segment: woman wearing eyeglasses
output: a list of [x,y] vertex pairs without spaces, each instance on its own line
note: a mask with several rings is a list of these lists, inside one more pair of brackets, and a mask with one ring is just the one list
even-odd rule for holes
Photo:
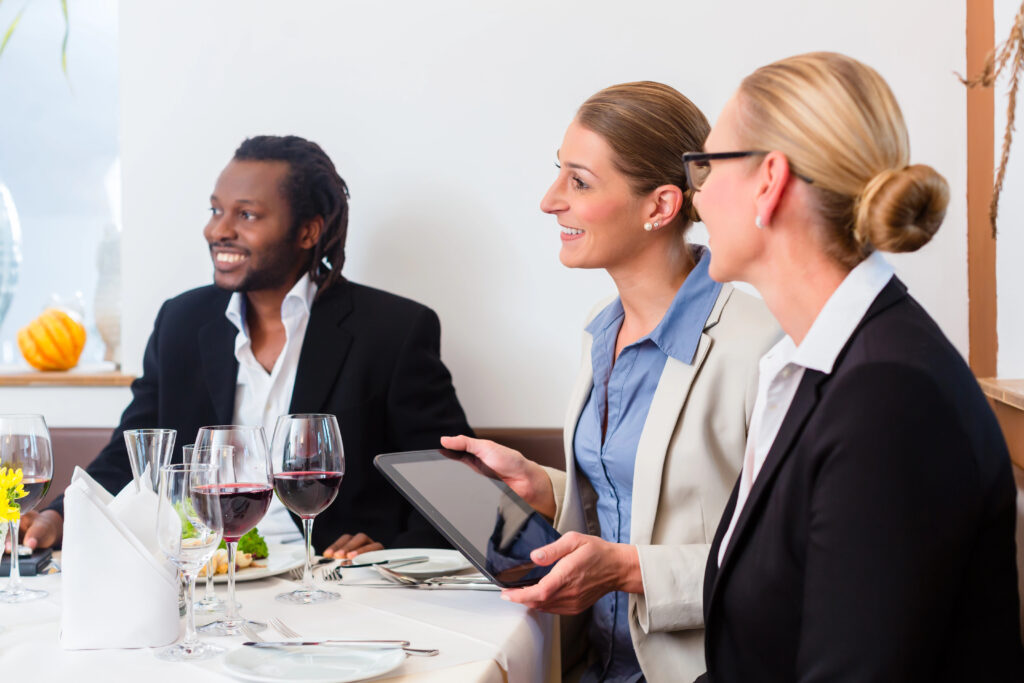
[[760,379],[741,476],[714,538],[705,579],[707,681],[1024,681],[1014,551],[1015,492],[1006,446],[993,415],[962,357],[902,284],[880,252],[912,252],[927,243],[941,225],[948,199],[947,181],[929,166],[910,165],[908,137],[899,107],[885,81],[871,68],[837,53],[813,53],[780,60],[749,75],[726,106],[700,153],[685,156],[697,208],[708,227],[713,255],[709,274],[718,281],[745,280],[757,288],[787,335],[760,360]]
[[565,616],[588,611],[580,631],[563,619],[563,662],[570,666],[587,650],[577,670],[588,681],[674,681],[703,672],[702,578],[713,532],[740,468],[755,387],[757,359],[779,338],[778,328],[762,302],[708,277],[709,251],[685,241],[694,217],[681,154],[702,144],[709,127],[703,114],[679,92],[659,83],[641,82],[609,87],[586,100],[567,130],[558,153],[558,175],[540,204],[561,225],[561,263],[572,268],[604,268],[614,280],[619,296],[596,307],[586,324],[581,368],[565,422],[566,472],[547,470],[498,444],[460,437],[441,440],[444,446],[476,454],[565,535],[558,542],[533,552],[532,559],[543,566],[559,562],[537,586],[506,591],[503,598]]

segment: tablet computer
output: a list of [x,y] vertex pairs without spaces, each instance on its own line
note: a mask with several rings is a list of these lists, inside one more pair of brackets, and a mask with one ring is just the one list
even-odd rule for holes
[[432,450],[382,454],[375,457],[374,464],[414,507],[481,572],[500,587],[519,587],[535,584],[555,566],[538,566],[529,559],[530,552],[559,538],[560,534],[540,515],[477,458],[469,453],[438,449]]

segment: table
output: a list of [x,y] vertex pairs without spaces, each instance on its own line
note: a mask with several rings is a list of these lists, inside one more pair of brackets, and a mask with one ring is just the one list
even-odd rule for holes
[[[443,681],[478,681],[484,683],[556,681],[561,677],[556,619],[501,600],[498,592],[460,590],[432,591],[397,588],[376,588],[329,584],[343,595],[340,601],[316,605],[292,605],[275,601],[276,594],[296,588],[296,583],[277,577],[237,584],[237,596],[245,616],[258,619],[276,616],[307,638],[399,638],[409,640],[413,647],[440,649],[438,657],[408,657],[402,666],[377,680],[407,683],[431,683]],[[61,680],[65,681],[122,680],[182,683],[234,680],[222,664],[222,657],[199,663],[170,663],[157,660],[151,649],[70,651],[60,649],[59,636],[61,582],[59,575],[24,578],[28,587],[45,589],[51,594],[43,600],[17,605],[0,604],[0,673],[3,680]],[[380,578],[369,569],[347,570],[345,583],[380,582]],[[240,636],[209,639],[231,650],[246,639]],[[270,640],[283,637],[270,629],[261,635]],[[218,595],[225,596],[224,586],[218,584]]]

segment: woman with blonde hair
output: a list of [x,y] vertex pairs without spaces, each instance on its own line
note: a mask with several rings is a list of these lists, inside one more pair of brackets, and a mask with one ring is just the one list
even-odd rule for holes
[[912,252],[928,242],[941,225],[948,200],[947,181],[929,166],[910,165],[908,137],[899,107],[885,81],[871,68],[838,53],[812,53],[780,60],[750,74],[724,109],[701,152],[684,155],[695,203],[711,235],[711,276],[718,281],[746,280],[755,286],[787,335],[761,359],[759,384],[741,474],[715,536],[705,578],[706,655],[709,681],[1024,681],[1014,550],[1015,490],[1005,443],[992,413],[962,357],[906,289],[879,252]]
[[564,534],[557,542],[534,551],[533,562],[555,566],[535,587],[505,591],[503,598],[564,616],[585,612],[585,624],[562,619],[563,661],[571,670],[584,649],[587,657],[566,677],[594,681],[675,681],[704,672],[703,645],[702,578],[713,532],[740,468],[760,356],[780,337],[778,328],[761,301],[708,278],[709,251],[685,241],[694,216],[681,153],[702,144],[710,127],[702,113],[678,91],[660,83],[640,82],[613,86],[595,94],[581,106],[561,141],[558,175],[540,204],[542,210],[556,217],[561,230],[561,262],[571,268],[605,268],[616,285],[618,296],[594,309],[585,328],[582,363],[565,422],[566,471],[548,470],[495,443],[460,437],[442,439],[444,447],[473,452]]

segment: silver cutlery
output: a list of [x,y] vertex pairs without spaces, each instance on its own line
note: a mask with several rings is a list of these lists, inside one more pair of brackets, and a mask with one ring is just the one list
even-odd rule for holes
[[386,565],[392,567],[397,567],[426,562],[430,559],[428,556],[409,556],[411,557],[397,558],[390,560],[383,560],[372,562],[368,562],[357,564],[345,564],[344,559],[338,567],[345,569],[369,567],[382,565]]
[[241,630],[243,634],[256,644],[263,642],[263,638],[255,631],[249,626],[247,622],[243,621],[241,626]]
[[332,640],[318,641],[281,641],[273,642],[261,641],[245,642],[241,645],[262,648],[269,648],[282,649],[308,647],[330,647],[377,646],[388,648],[402,649],[407,655],[418,656],[435,656],[439,654],[439,649],[426,649],[412,648],[407,646],[408,641],[386,640]]
[[[323,641],[287,643],[286,646],[345,645],[353,645],[362,644],[401,647],[408,655],[423,656],[433,656],[438,654],[438,649],[425,649],[409,648],[409,641],[402,640],[342,639],[328,639]],[[299,633],[285,624],[281,619],[274,617],[270,619],[271,626],[287,638],[301,638]],[[280,643],[267,643],[258,637],[251,640],[255,642],[244,644],[259,647],[284,646]]]
[[[343,569],[361,568],[385,565],[397,568],[429,561],[429,557],[425,556],[413,556],[411,557],[401,558],[358,564],[336,564],[332,568],[328,569],[320,567],[314,567],[314,571],[317,569],[323,569],[322,579],[328,581],[340,581]],[[298,567],[289,571],[289,578],[292,580],[301,580],[303,577],[303,567]],[[342,562],[344,561],[328,560],[331,562]]]
[[296,631],[287,626],[283,621],[273,616],[269,621],[271,626],[280,633],[287,638],[301,638],[301,635]]

